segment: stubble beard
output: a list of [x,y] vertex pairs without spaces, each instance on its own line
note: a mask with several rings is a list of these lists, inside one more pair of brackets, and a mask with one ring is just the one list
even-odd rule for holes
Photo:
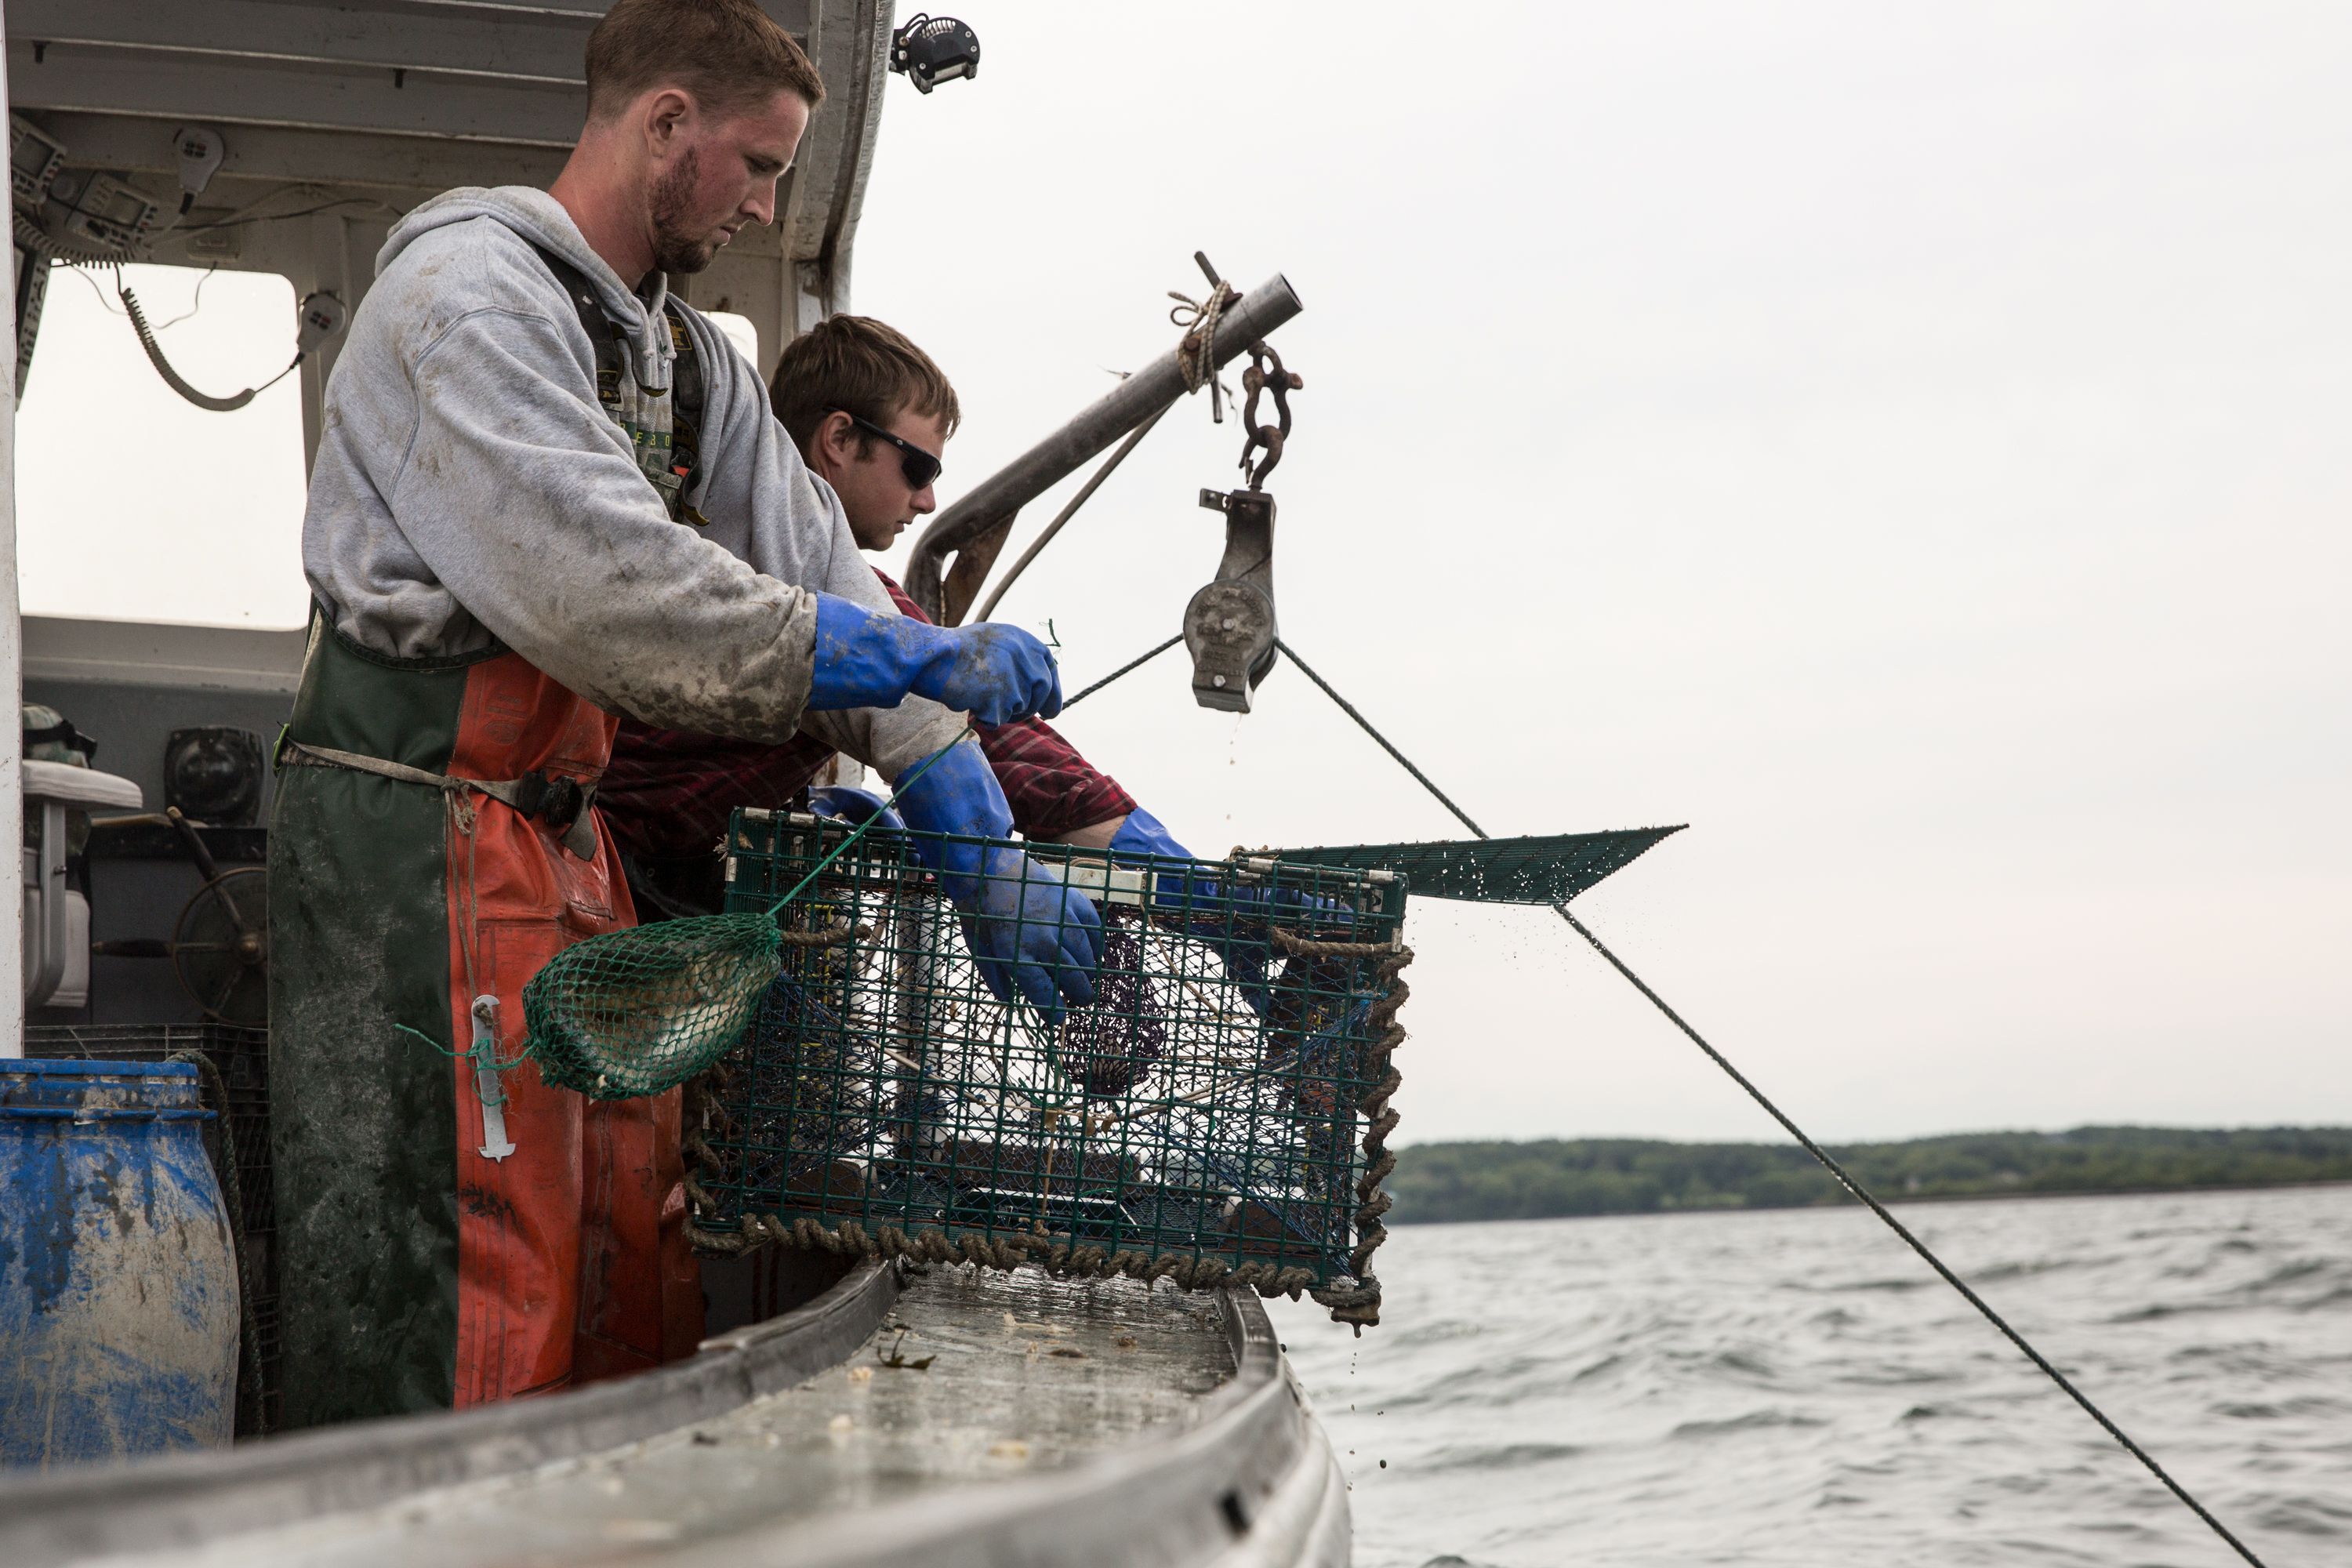
[[698,181],[698,149],[688,149],[669,171],[659,178],[650,193],[655,247],[654,262],[656,268],[673,275],[692,275],[706,269],[715,256],[718,245],[688,230],[687,220]]

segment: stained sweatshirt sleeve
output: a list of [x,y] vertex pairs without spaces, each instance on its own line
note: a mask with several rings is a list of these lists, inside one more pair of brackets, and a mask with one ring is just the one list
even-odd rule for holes
[[[812,474],[771,408],[768,395],[752,366],[699,313],[688,313],[697,354],[705,364],[706,397],[702,450],[716,457],[702,479],[698,508],[710,521],[710,536],[736,551],[760,573],[855,602],[878,614],[896,616],[898,609],[856,545],[838,499],[828,485]],[[895,708],[806,713],[803,729],[891,780],[958,738],[965,729],[968,716],[911,695]]]
[[811,592],[770,576],[671,521],[637,468],[625,437],[595,404],[593,385],[556,323],[534,312],[485,307],[459,316],[413,353],[414,433],[389,487],[390,511],[434,577],[455,587],[467,611],[509,648],[593,703],[652,724],[780,742],[795,733],[810,688],[815,605]]
[[541,192],[458,191],[421,206],[395,230],[330,374],[303,525],[303,562],[313,593],[339,629],[362,647],[404,659],[464,656],[504,645],[596,705],[649,723],[772,742],[792,737],[807,698],[814,640],[815,598],[805,587],[771,579],[668,517],[623,432],[598,404],[594,350],[570,297],[514,223],[577,241],[560,208]]

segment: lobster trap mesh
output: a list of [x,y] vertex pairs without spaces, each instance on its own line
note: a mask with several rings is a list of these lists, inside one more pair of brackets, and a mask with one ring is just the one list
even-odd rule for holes
[[759,912],[734,913],[657,923],[593,937],[564,949],[535,975],[522,992],[528,1046],[544,1080],[596,1099],[621,1099],[665,1092],[705,1070],[738,1039],[779,972],[780,931],[774,919]]
[[[771,1241],[1079,1275],[1169,1276],[1189,1288],[1232,1280],[1270,1294],[1310,1292],[1344,1321],[1377,1322],[1379,1287],[1368,1263],[1381,1240],[1400,1005],[1404,882],[1383,870],[1158,859],[1147,869],[1041,845],[1100,912],[1103,930],[1094,999],[1053,1024],[1032,1007],[999,1002],[970,954],[964,924],[911,852],[920,835],[891,829],[856,841],[783,910],[781,963],[736,1045],[689,1093],[688,1189],[698,1246],[730,1253]],[[810,816],[742,812],[730,832],[729,908],[763,910],[841,846],[848,829]]]

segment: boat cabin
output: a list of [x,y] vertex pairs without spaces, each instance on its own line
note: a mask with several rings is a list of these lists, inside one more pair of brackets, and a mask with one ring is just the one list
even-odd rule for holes
[[[0,665],[20,679],[26,718],[21,767],[0,770],[0,810],[24,813],[23,890],[0,1055],[120,1065],[126,1096],[175,1051],[204,1057],[203,1104],[227,1117],[221,1163],[243,1278],[239,1438],[268,1433],[274,1314],[268,1157],[267,853],[274,751],[304,658],[299,498],[320,435],[321,395],[390,226],[414,205],[449,187],[550,182],[580,125],[583,45],[606,0],[9,0],[1,17],[12,150],[14,392],[9,501],[28,611],[0,625]],[[187,1552],[250,1563],[631,1560],[681,1551],[833,1562],[1344,1563],[1349,1544],[1343,1484],[1255,1296],[1105,1280],[1096,1285],[776,1249],[705,1273],[712,1337],[690,1361],[550,1398],[142,1459],[132,1485],[114,1467],[33,1464],[0,1477],[0,1559],[24,1565]],[[766,375],[791,335],[848,304],[851,258],[887,87],[911,36],[878,0],[759,0],[802,43],[829,87],[767,227],[743,232],[680,292],[714,317]],[[234,360],[287,373],[239,393],[214,345],[132,301],[170,292],[163,267],[239,300],[237,321],[278,320]],[[933,23],[919,88],[976,71],[977,46]],[[170,447],[154,434],[163,420],[199,433]]]

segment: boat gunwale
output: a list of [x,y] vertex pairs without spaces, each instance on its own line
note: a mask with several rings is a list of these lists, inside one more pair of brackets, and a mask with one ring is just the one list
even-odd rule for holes
[[[229,1451],[175,1455],[47,1476],[0,1479],[0,1556],[25,1568],[108,1554],[170,1550],[420,1499],[420,1495],[592,1456],[724,1415],[845,1362],[884,1321],[901,1292],[901,1265],[866,1261],[804,1306],[706,1341],[689,1361],[550,1397],[367,1422],[252,1442]],[[1270,1320],[1255,1294],[1225,1286],[1213,1294],[1234,1373],[1199,1399],[1195,1420],[1176,1432],[1149,1431],[1095,1456],[1038,1475],[951,1484],[889,1501],[887,1530],[868,1508],[822,1518],[783,1514],[732,1533],[615,1554],[604,1560],[649,1564],[707,1563],[715,1549],[737,1563],[1024,1564],[1087,1568],[1105,1561],[1171,1567],[1218,1562],[1345,1562],[1348,1512],[1325,1495],[1339,1483],[1334,1457],[1288,1372]]]
[[789,1516],[732,1533],[625,1553],[614,1560],[644,1568],[687,1568],[719,1559],[744,1567],[823,1563],[831,1568],[1094,1568],[1109,1562],[1129,1568],[1234,1568],[1261,1564],[1345,1564],[1349,1559],[1351,1524],[1336,1457],[1289,1370],[1270,1319],[1255,1292],[1227,1285],[1213,1292],[1235,1371],[1230,1379],[1202,1397],[1197,1420],[1175,1433],[1149,1430],[1091,1458],[1030,1477],[950,1486],[825,1519]]
[[766,1321],[709,1339],[683,1363],[544,1397],[355,1423],[249,1442],[232,1450],[184,1453],[37,1476],[0,1477],[0,1557],[23,1567],[104,1553],[178,1547],[394,1502],[421,1492],[506,1476],[623,1446],[728,1412],[841,1363],[872,1334],[898,1296],[898,1268],[878,1260],[864,1263],[806,1304]]

